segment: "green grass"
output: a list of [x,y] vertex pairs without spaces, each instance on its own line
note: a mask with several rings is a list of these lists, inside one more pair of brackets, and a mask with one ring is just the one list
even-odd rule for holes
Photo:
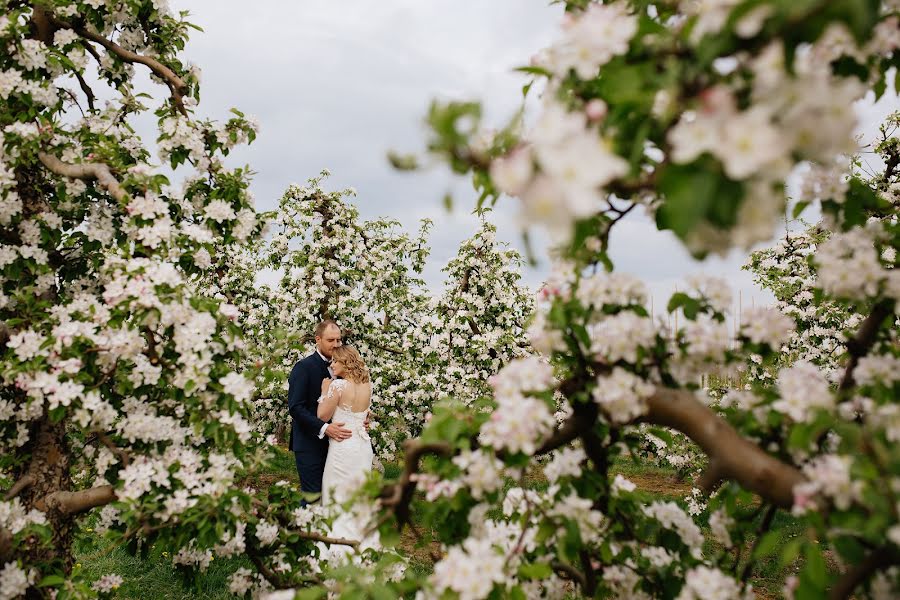
[[205,573],[194,579],[195,589],[184,585],[171,563],[171,558],[167,556],[150,556],[143,560],[130,554],[121,548],[116,548],[107,553],[90,546],[88,541],[83,541],[76,559],[82,572],[92,580],[107,574],[120,574],[125,582],[116,592],[116,597],[125,599],[172,600],[202,599],[207,600],[234,598],[228,588],[228,580],[233,572],[241,566],[250,567],[250,563],[233,559],[214,559]]

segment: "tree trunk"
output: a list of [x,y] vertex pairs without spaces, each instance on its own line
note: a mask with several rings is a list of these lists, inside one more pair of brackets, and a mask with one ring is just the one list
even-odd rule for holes
[[[53,533],[53,540],[47,545],[25,544],[17,550],[26,563],[34,565],[51,561],[63,565],[66,573],[70,572],[73,564],[72,547],[74,529],[73,524],[73,516],[61,512],[58,507],[49,507],[45,499],[54,492],[71,490],[70,463],[69,449],[65,435],[65,421],[53,425],[45,415],[37,424],[27,450],[31,456],[27,469],[22,475],[30,475],[33,483],[18,495],[27,511],[33,508],[46,512],[47,523]],[[30,592],[37,593],[33,588]]]

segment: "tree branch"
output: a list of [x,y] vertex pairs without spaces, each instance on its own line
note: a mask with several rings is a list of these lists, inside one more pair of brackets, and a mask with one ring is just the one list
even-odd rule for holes
[[130,463],[130,454],[124,450],[115,445],[109,437],[102,431],[95,432],[97,439],[115,455],[119,458],[122,463],[123,467],[128,467]]
[[359,546],[360,542],[356,540],[352,540],[343,538],[335,538],[314,532],[298,531],[294,531],[301,538],[313,541],[317,541],[332,545],[340,545],[349,546],[355,548]]
[[790,509],[793,505],[793,487],[806,479],[798,469],[775,458],[739,434],[736,430],[709,408],[696,399],[690,391],[659,388],[648,400],[649,411],[644,420],[655,424],[673,428],[685,434],[700,446],[717,468],[720,477],[733,479],[744,487],[781,508]]
[[711,458],[706,469],[697,479],[694,486],[704,491],[705,493],[710,494],[720,486],[724,479],[719,461],[715,458]]
[[585,576],[573,566],[562,561],[555,561],[551,563],[551,567],[556,571],[568,576],[566,578],[570,579],[578,583],[582,590],[585,590],[587,584]]
[[571,442],[578,438],[581,434],[589,429],[593,425],[585,419],[573,414],[536,450],[535,455],[541,455],[546,454]]
[[416,439],[404,441],[405,456],[404,463],[404,470],[398,482],[390,486],[386,486],[382,492],[381,506],[392,508],[397,520],[398,526],[401,531],[404,524],[408,522],[410,517],[410,506],[417,484],[416,480],[412,479],[412,475],[418,472],[420,459],[425,455],[431,453],[445,456],[453,452],[453,446],[447,442],[424,443]]
[[866,356],[877,338],[878,333],[885,318],[893,315],[894,301],[882,300],[873,307],[872,311],[859,328],[855,337],[848,341],[847,348],[850,357],[844,375],[838,388],[839,392],[846,392],[855,385],[853,374],[860,358]]
[[72,30],[81,37],[99,44],[125,62],[142,64],[149,68],[153,73],[164,81],[170,89],[173,101],[181,114],[187,115],[183,101],[184,95],[187,91],[187,84],[170,68],[154,58],[135,53],[102,36],[58,18],[54,14],[47,13],[47,18],[54,27]]
[[35,481],[34,477],[30,474],[26,474],[13,484],[9,490],[4,494],[3,501],[9,501],[16,497],[20,493],[32,485]]
[[110,485],[104,485],[93,488],[74,492],[68,491],[60,491],[54,492],[35,502],[35,507],[43,511],[55,509],[65,514],[74,515],[88,511],[96,507],[105,505],[117,500],[114,488]]
[[845,600],[850,598],[857,587],[877,572],[900,561],[897,551],[889,547],[883,547],[874,550],[859,563],[853,566],[841,576],[829,593],[829,600]]
[[129,197],[118,181],[112,174],[108,166],[102,163],[92,163],[70,164],[64,162],[52,155],[45,152],[39,152],[38,157],[43,165],[49,169],[54,174],[80,180],[96,181],[120,203],[125,204]]
[[90,111],[95,111],[95,96],[92,90],[83,77],[79,72],[75,71],[74,70],[74,74],[79,83],[79,85],[84,93],[86,97],[88,105]]

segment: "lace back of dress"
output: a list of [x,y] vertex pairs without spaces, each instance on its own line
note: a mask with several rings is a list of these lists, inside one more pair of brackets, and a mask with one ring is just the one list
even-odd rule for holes
[[370,401],[366,403],[366,407],[355,410],[353,405],[355,401],[365,393],[362,385],[358,384],[352,385],[344,380],[340,380],[344,384],[342,385],[343,393],[338,408],[353,414],[365,414],[368,410]]

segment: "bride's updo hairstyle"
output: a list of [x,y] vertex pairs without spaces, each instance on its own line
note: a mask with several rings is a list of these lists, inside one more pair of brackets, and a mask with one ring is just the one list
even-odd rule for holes
[[345,378],[355,383],[361,384],[370,382],[369,372],[360,355],[356,349],[351,346],[339,346],[332,351],[332,361],[338,361],[342,363],[346,370]]

